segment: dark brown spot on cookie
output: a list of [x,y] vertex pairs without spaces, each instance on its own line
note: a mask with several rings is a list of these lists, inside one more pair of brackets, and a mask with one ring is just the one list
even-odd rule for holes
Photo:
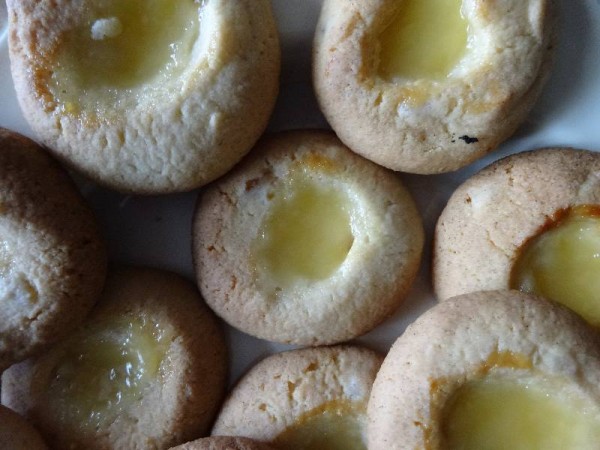
[[248,180],[246,181],[245,188],[246,192],[250,191],[258,185],[259,179],[257,178],[253,178],[255,179]]
[[474,137],[471,137],[467,135],[462,135],[464,136],[459,137],[459,139],[464,141],[467,144],[475,143],[479,141],[478,138]]

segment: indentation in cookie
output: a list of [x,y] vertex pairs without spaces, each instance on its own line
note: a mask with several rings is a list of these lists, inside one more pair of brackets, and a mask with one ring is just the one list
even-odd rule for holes
[[122,322],[99,325],[91,333],[74,338],[54,370],[54,375],[49,388],[49,400],[58,413],[64,416],[72,423],[79,423],[83,427],[103,427],[111,423],[135,402],[139,402],[143,397],[145,388],[160,376],[162,364],[168,348],[168,340],[163,330],[157,325],[144,319],[122,319]]
[[274,444],[281,448],[310,449],[331,449],[362,450],[366,449],[361,432],[364,416],[364,404],[350,401],[332,401],[304,414],[274,440]]
[[270,211],[263,224],[257,247],[257,255],[260,267],[271,274],[274,280],[284,286],[288,286],[299,280],[318,280],[325,279],[337,270],[344,261],[352,245],[354,238],[352,232],[350,212],[351,204],[346,194],[334,188],[322,186],[302,173],[288,179],[273,196]]
[[404,0],[401,4],[392,21],[379,36],[380,53],[378,72],[383,79],[403,78],[414,79],[440,79],[448,76],[467,50],[468,36],[468,25],[461,13],[462,0]]
[[66,112],[77,113],[79,109],[102,101],[107,93],[135,88],[150,82],[161,76],[176,76],[184,70],[190,59],[199,34],[199,4],[192,0],[174,2],[166,0],[135,0],[124,2],[116,0],[87,5],[93,9],[86,15],[86,20],[63,34],[64,41],[57,56],[58,64],[50,82],[52,95],[63,104]]
[[540,376],[523,380],[503,378],[497,375],[469,381],[454,392],[445,405],[442,418],[442,432],[445,448],[482,449],[510,448],[515,450],[537,448],[551,449],[572,448],[593,448],[600,437],[599,412],[597,406],[584,396],[568,395],[561,391],[560,382]]
[[512,268],[510,286],[515,289],[538,294],[562,303],[577,312],[597,327],[600,323],[600,206],[584,206],[580,205],[557,212],[540,230],[540,231],[523,245]]
[[9,311],[14,309],[15,313],[21,308],[28,308],[39,299],[39,293],[35,287],[25,274],[18,270],[15,266],[13,251],[10,250],[9,245],[6,241],[0,241],[0,301],[5,309]]
[[413,448],[426,449],[535,449],[594,448],[600,435],[600,405],[597,394],[600,364],[597,332],[571,311],[543,298],[511,290],[488,290],[457,296],[440,303],[417,319],[393,345],[377,375],[368,404],[369,449]]

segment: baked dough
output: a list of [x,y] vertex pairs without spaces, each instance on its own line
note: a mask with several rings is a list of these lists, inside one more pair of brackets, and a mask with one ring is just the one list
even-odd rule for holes
[[[314,85],[321,108],[332,127],[343,142],[361,155],[393,170],[429,174],[455,170],[490,152],[511,135],[526,116],[540,92],[549,72],[554,35],[550,0],[507,0],[491,1],[469,0],[369,0],[363,1],[325,0],[317,28],[314,46]],[[411,26],[424,30],[407,36],[402,43],[417,54],[406,58],[403,67],[409,69],[420,54],[437,49],[442,56],[446,56],[445,45],[457,38],[447,31],[457,27],[451,21],[464,20],[462,50],[447,70],[440,73],[390,73],[383,69],[396,50],[386,50],[396,37],[392,31],[395,26],[401,31]],[[403,25],[398,22],[408,13],[421,16]]]
[[198,202],[193,229],[194,262],[201,292],[211,308],[231,325],[257,337],[274,341],[304,345],[330,344],[347,340],[369,331],[394,312],[406,295],[418,269],[423,242],[421,219],[410,196],[396,175],[352,153],[330,133],[319,131],[296,131],[277,134],[262,140],[247,159],[232,172],[204,190]]
[[46,450],[48,449],[39,433],[24,419],[16,413],[8,408],[0,405],[0,448],[7,450]]
[[47,348],[81,323],[98,298],[104,282],[107,260],[105,248],[95,218],[66,172],[36,143],[11,131],[0,128],[0,303],[0,372],[9,366]]
[[280,57],[277,32],[269,0],[179,0],[130,1],[10,0],[8,6],[10,20],[9,43],[12,73],[18,98],[25,117],[45,145],[65,163],[104,185],[123,191],[157,193],[191,190],[225,173],[251,148],[266,126],[277,95]]
[[453,194],[436,225],[433,265],[434,292],[441,301],[456,295],[473,291],[510,288],[511,272],[523,245],[540,231],[559,212],[578,205],[600,205],[600,153],[564,148],[548,148],[509,156],[487,167],[461,185]]
[[171,450],[273,450],[273,448],[263,443],[242,437],[213,436],[196,440],[176,447],[171,448]]
[[[531,389],[549,389],[547,397],[568,407],[579,406],[575,413],[580,420],[585,414],[595,425],[591,441],[584,441],[580,446],[536,447],[535,442],[518,448],[593,448],[597,445],[600,420],[600,342],[597,334],[577,316],[565,308],[542,299],[515,291],[489,291],[462,295],[437,305],[414,322],[391,348],[376,378],[368,406],[368,429],[369,449],[417,449],[472,448],[447,446],[448,406],[457,392],[474,382],[523,383]],[[544,430],[545,435],[557,438],[561,428],[548,425]],[[495,446],[479,448],[517,448],[496,441]],[[516,428],[503,431],[507,435],[521,432]],[[532,416],[544,417],[550,413],[545,410]],[[555,439],[553,446],[562,441]],[[474,429],[465,434],[475,433]],[[502,403],[497,410],[502,411]]]
[[[355,441],[356,448],[364,448],[366,419],[365,412],[372,384],[382,359],[378,354],[370,350],[354,346],[335,346],[304,349],[285,352],[268,357],[255,366],[242,378],[226,400],[212,430],[212,435],[233,435],[246,436],[261,441],[270,442],[278,448],[335,448],[333,443],[338,439],[346,443]],[[304,425],[308,438],[296,427]],[[293,441],[293,436],[308,439],[303,441]],[[325,421],[329,418],[330,422],[319,423],[319,416]],[[337,444],[336,448],[354,448]]]
[[207,434],[222,399],[226,382],[226,351],[223,333],[213,314],[203,303],[195,287],[187,281],[171,273],[156,270],[131,268],[118,270],[109,275],[103,297],[81,330],[38,359],[31,359],[10,368],[2,376],[2,402],[32,421],[51,445],[56,448],[106,449],[111,448],[146,449],[165,449]]

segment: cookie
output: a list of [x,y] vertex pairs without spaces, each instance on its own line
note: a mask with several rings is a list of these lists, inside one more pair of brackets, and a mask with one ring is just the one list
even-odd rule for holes
[[393,170],[425,174],[441,173],[458,169],[493,150],[513,133],[533,106],[549,73],[554,36],[551,0],[510,0],[490,1],[468,0],[371,0],[359,2],[340,0],[325,0],[317,28],[314,46],[313,80],[320,106],[332,127],[343,142],[361,155]]
[[0,372],[7,367],[45,349],[80,324],[98,298],[104,282],[107,258],[105,248],[94,215],[65,171],[36,143],[11,131],[0,128],[0,299],[3,306],[0,311]]
[[66,164],[102,184],[123,191],[142,193],[161,193],[191,190],[225,173],[251,148],[266,126],[277,95],[280,57],[277,32],[269,0],[156,0],[106,1],[41,0],[10,0],[8,4],[11,69],[18,98],[25,117],[44,144]]
[[354,346],[334,346],[289,351],[270,356],[255,366],[242,378],[226,400],[212,430],[212,435],[234,435],[245,436],[261,441],[272,443],[275,447],[284,449],[301,448],[365,448],[366,406],[372,384],[382,359],[376,352]]
[[235,437],[216,436],[199,439],[173,448],[170,450],[274,450],[266,444],[243,437]]
[[47,450],[48,448],[37,430],[24,419],[16,413],[8,408],[0,405],[0,448],[8,450]]
[[514,288],[537,293],[565,304],[586,317],[593,324],[600,325],[600,258],[600,154],[583,150],[548,148],[511,156],[494,163],[469,179],[454,192],[438,221],[436,228],[433,267],[434,288],[439,299],[443,300],[458,294],[481,290]]
[[205,189],[198,202],[193,227],[194,262],[201,292],[211,308],[231,325],[247,333],[268,340],[305,345],[330,344],[347,340],[369,331],[394,312],[406,295],[418,269],[423,242],[421,219],[410,196],[396,175],[352,153],[330,133],[319,131],[296,131],[273,135],[261,141],[246,160],[231,173]]
[[489,291],[463,295],[441,303],[416,320],[395,343],[386,357],[374,383],[368,406],[368,449],[436,449],[455,448],[468,449],[596,448],[600,434],[600,342],[597,333],[575,314],[565,308],[537,297],[515,291]]
[[103,297],[81,329],[41,357],[25,361],[6,370],[2,377],[2,403],[29,418],[53,447],[97,449],[114,448],[145,449],[149,448],[164,449],[206,435],[222,399],[226,382],[226,352],[223,334],[214,316],[202,301],[193,284],[171,273],[149,269],[119,269],[109,275]]

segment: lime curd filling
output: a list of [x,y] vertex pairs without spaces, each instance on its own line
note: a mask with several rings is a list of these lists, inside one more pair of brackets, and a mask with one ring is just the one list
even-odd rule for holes
[[199,4],[193,0],[107,0],[91,6],[86,22],[64,33],[57,54],[57,66],[50,81],[50,91],[67,112],[76,112],[81,107],[92,107],[97,103],[112,103],[117,93],[141,87],[161,76],[173,76],[182,72],[189,60],[199,32]]
[[56,366],[48,393],[49,405],[69,423],[74,423],[84,428],[100,427],[112,422],[116,417],[141,400],[147,387],[161,376],[161,365],[166,355],[168,344],[164,331],[159,326],[143,319],[136,318],[117,322],[94,328],[93,331],[70,341],[65,354]]
[[353,237],[349,211],[351,204],[346,195],[334,188],[322,186],[304,177],[292,177],[272,199],[268,215],[262,226],[259,238],[257,255],[259,267],[273,278],[275,282],[285,287],[289,286],[300,280],[308,280],[313,281],[325,279],[333,274],[345,260],[353,243]]
[[598,406],[583,396],[560,394],[555,385],[543,379],[525,382],[494,377],[485,377],[468,383],[457,390],[444,406],[442,421],[442,429],[443,449],[480,450],[525,450],[538,449],[542,450],[583,449],[597,448],[600,437],[600,419],[598,415]]
[[285,430],[274,440],[274,444],[281,448],[292,450],[363,450],[367,448],[362,435],[364,408],[357,404],[347,401],[333,402],[326,404],[301,416],[296,422]]
[[389,80],[395,78],[437,80],[447,77],[466,52],[468,40],[468,29],[467,22],[461,14],[462,0],[402,0],[394,20],[384,29],[378,38],[380,48],[378,70],[379,77]]
[[510,284],[512,288],[541,295],[563,304],[578,313],[594,326],[600,326],[600,207],[580,206],[560,213],[557,219],[524,245],[513,267]]

